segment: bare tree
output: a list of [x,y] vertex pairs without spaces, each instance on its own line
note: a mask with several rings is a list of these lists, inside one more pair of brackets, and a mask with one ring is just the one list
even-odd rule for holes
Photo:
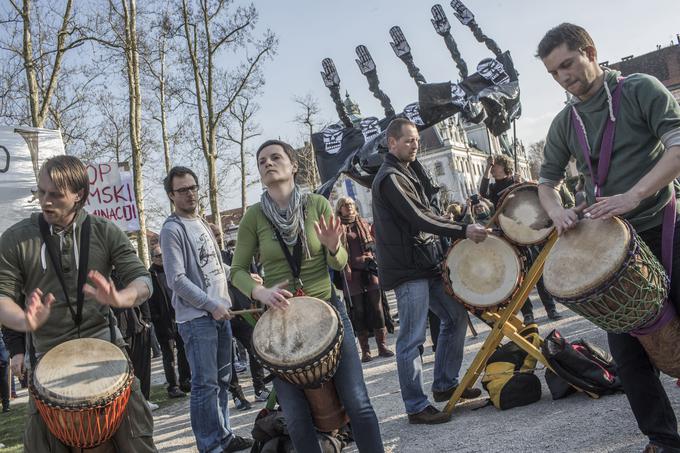
[[545,145],[545,140],[538,140],[540,141],[531,144],[528,148],[528,160],[529,168],[531,175],[532,179],[538,180],[539,172],[541,164],[543,160],[543,152]]
[[259,110],[259,106],[253,102],[248,95],[239,95],[236,102],[230,109],[229,112],[234,121],[234,125],[235,133],[232,133],[231,128],[227,128],[228,140],[239,146],[239,166],[241,181],[241,203],[242,215],[247,207],[246,195],[248,171],[247,166],[247,157],[249,157],[247,151],[246,142],[255,137],[261,135],[258,125],[254,124],[253,117]]
[[[6,41],[2,43],[2,48],[15,56],[20,57],[26,81],[25,87],[28,101],[30,124],[35,127],[43,127],[50,114],[51,104],[57,88],[64,58],[67,52],[83,45],[87,40],[79,26],[74,19],[73,8],[73,0],[65,0],[62,10],[56,12],[56,7],[51,6],[34,13],[32,0],[9,0],[10,9],[4,23],[15,25],[14,30],[9,27]],[[37,49],[34,43],[34,32],[37,28]],[[47,23],[55,16],[59,18],[52,23]],[[20,29],[22,38],[17,37]]]
[[308,185],[312,190],[320,185],[320,178],[316,160],[316,156],[312,141],[312,135],[314,131],[319,125],[319,120],[320,108],[318,104],[318,100],[309,93],[304,96],[296,96],[293,100],[299,107],[299,113],[295,116],[294,121],[305,128],[305,136],[304,145],[298,156],[301,166],[304,166],[302,173],[304,179],[301,183]]
[[[263,61],[274,52],[277,43],[274,34],[268,30],[259,38],[252,36],[259,16],[253,5],[231,9],[234,0],[197,0],[191,3],[196,6],[196,11],[192,10],[188,0],[182,0],[182,12],[183,28],[189,67],[192,75],[194,107],[198,119],[201,149],[207,165],[210,206],[216,224],[221,229],[221,223],[218,199],[217,162],[219,156],[218,132],[225,124],[226,116],[240,94],[245,90],[256,90],[263,82],[260,72],[260,67]],[[218,57],[227,50],[238,51],[247,55],[243,63],[229,71],[218,65]]]

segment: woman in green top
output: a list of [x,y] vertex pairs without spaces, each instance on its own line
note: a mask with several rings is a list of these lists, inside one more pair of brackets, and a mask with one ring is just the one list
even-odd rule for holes
[[[261,179],[266,188],[259,203],[249,207],[239,226],[237,244],[231,268],[231,278],[234,286],[252,298],[274,309],[286,309],[289,304],[287,299],[293,296],[292,292],[303,289],[305,295],[329,301],[337,308],[344,326],[344,336],[341,348],[341,357],[334,379],[335,387],[353,426],[361,428],[352,431],[358,450],[366,452],[382,452],[383,448],[377,418],[370,402],[364,381],[352,327],[345,308],[332,291],[328,266],[339,271],[347,264],[347,253],[340,241],[342,230],[340,221],[333,216],[329,202],[321,196],[313,194],[301,194],[294,181],[298,167],[293,148],[287,143],[271,139],[260,146],[256,155]],[[286,418],[287,428],[297,452],[321,452],[307,401],[302,390],[276,377],[273,384]],[[291,269],[272,226],[277,229],[286,245],[292,249],[299,241],[302,252],[299,279],[293,279]],[[252,259],[258,251],[265,275],[263,284],[259,284],[250,277],[249,267]]]

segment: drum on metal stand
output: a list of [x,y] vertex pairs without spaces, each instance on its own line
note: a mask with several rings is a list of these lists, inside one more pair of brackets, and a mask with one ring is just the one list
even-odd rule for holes
[[93,338],[85,338],[67,341],[53,348],[40,358],[32,374],[30,390],[38,410],[51,433],[67,446],[82,448],[93,448],[106,442],[119,429],[131,392],[131,388],[134,378],[131,364],[122,350],[110,342]]
[[447,292],[471,310],[476,312],[496,309],[504,306],[509,303],[521,284],[525,273],[524,262],[516,248],[504,239],[494,236],[488,236],[486,240],[477,244],[468,239],[456,241],[450,248],[443,264],[443,276]]
[[284,310],[267,310],[258,321],[253,330],[253,347],[255,358],[266,368],[282,379],[305,390],[315,424],[319,430],[327,432],[344,426],[348,419],[338,398],[332,380],[339,363],[343,334],[343,326],[337,311],[331,304],[312,297],[302,296],[289,299],[290,306]]
[[538,187],[535,183],[527,182],[511,186],[499,201],[499,212],[494,216],[505,237],[515,245],[524,246],[540,245],[547,240],[554,227],[551,219],[541,205],[538,195]]

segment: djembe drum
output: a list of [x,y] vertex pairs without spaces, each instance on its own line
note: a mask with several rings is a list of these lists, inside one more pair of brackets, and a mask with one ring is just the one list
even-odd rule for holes
[[343,326],[337,311],[332,305],[316,298],[305,296],[289,298],[289,307],[284,310],[267,310],[258,321],[253,330],[253,350],[255,358],[266,368],[274,373],[280,378],[296,386],[304,389],[311,409],[315,424],[319,430],[327,432],[342,427],[348,420],[338,398],[332,379],[339,363],[343,333]]
[[656,331],[643,335],[635,333],[653,323],[664,314],[664,303],[668,294],[668,279],[663,268],[649,248],[638,236],[628,222],[617,217],[605,220],[583,219],[571,230],[562,235],[555,244],[546,260],[543,275],[546,289],[556,300],[608,332],[617,333],[631,333],[637,336],[653,363],[663,372],[680,378],[680,350],[677,346],[680,339],[680,320],[676,317]]
[[500,211],[497,216],[497,222],[505,237],[514,244],[522,246],[540,245],[547,240],[554,227],[552,221],[543,208],[538,197],[538,189],[536,184],[528,182],[517,184],[510,187],[500,200],[498,205]]
[[507,305],[519,287],[525,274],[523,261],[516,248],[503,239],[495,236],[489,236],[482,242],[477,244],[468,239],[456,241],[449,250],[443,265],[443,276],[447,292],[472,311],[481,311],[494,309]]
[[120,348],[107,341],[91,338],[86,338],[67,341],[53,348],[40,359],[32,375],[30,390],[38,410],[52,434],[67,446],[82,448],[92,448],[105,442],[119,429],[130,395],[134,375],[128,359]]

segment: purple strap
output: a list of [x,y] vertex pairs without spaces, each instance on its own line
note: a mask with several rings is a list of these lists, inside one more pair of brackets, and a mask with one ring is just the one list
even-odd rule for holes
[[[615,123],[608,114],[601,146],[598,165],[597,174],[593,173],[590,148],[588,143],[585,129],[576,109],[572,107],[571,113],[572,125],[576,131],[577,136],[585,161],[589,168],[594,185],[595,197],[601,197],[601,188],[605,183],[608,173],[614,141]],[[673,255],[673,242],[675,229],[676,211],[676,202],[675,191],[673,188],[671,198],[664,210],[662,230],[662,262],[670,281],[672,273]],[[629,333],[635,336],[647,335],[662,328],[676,316],[676,312],[671,302],[666,298],[661,312],[653,321]],[[620,77],[612,95],[612,107],[614,118],[618,118],[622,88],[625,78]]]

